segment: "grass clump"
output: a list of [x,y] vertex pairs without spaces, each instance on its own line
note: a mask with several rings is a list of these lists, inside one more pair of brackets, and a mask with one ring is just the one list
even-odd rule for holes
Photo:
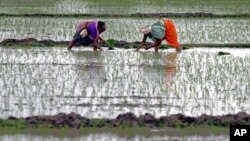
[[106,125],[104,120],[100,119],[93,119],[90,124],[91,125],[93,126],[91,127],[96,127],[100,128],[105,126]]
[[131,47],[128,45],[124,45],[124,46],[125,49],[129,49]]
[[22,129],[27,128],[27,125],[25,121],[23,120],[1,120],[0,118],[0,128],[9,128]]
[[169,46],[162,44],[158,47],[161,49],[169,49]]
[[223,52],[222,51],[218,52],[219,57],[220,56],[225,55],[229,55],[231,54],[227,52]]
[[114,47],[116,43],[117,42],[113,39],[108,39],[106,42],[108,47]]

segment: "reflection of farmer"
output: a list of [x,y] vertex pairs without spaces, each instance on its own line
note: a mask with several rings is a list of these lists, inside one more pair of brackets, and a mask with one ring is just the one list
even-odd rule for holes
[[68,46],[68,50],[69,50],[74,46],[81,46],[79,45],[87,46],[93,43],[94,49],[95,50],[99,49],[102,50],[102,49],[98,44],[98,40],[103,41],[103,40],[100,36],[100,34],[106,30],[106,24],[102,21],[89,21],[83,20],[78,26],[76,30],[76,32],[74,36],[72,41],[70,42]]
[[181,47],[178,41],[178,39],[175,25],[172,20],[168,19],[164,20],[162,20],[158,21],[150,26],[145,28],[140,29],[140,32],[144,34],[144,36],[143,40],[140,45],[136,50],[138,51],[139,49],[143,47],[146,41],[147,37],[149,37],[155,42],[149,46],[144,49],[148,49],[154,47],[155,47],[155,51],[157,52],[159,48],[159,46],[162,42],[165,39],[169,45],[177,49],[175,50],[179,52],[181,51]]
[[177,53],[175,52],[171,52],[173,53],[168,53],[166,57],[166,65],[165,69],[166,75],[166,83],[169,88],[172,84],[173,82],[173,81],[176,71],[176,65]]

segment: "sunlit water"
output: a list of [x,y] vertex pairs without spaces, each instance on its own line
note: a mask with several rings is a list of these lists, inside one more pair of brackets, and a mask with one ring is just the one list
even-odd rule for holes
[[[21,48],[14,49],[0,48],[0,106],[1,118],[6,118],[10,116],[25,117],[33,115],[47,115],[56,114],[60,112],[68,113],[75,112],[90,118],[113,118],[120,114],[127,112],[132,112],[138,115],[150,113],[157,117],[165,115],[180,113],[192,116],[197,116],[202,114],[217,115],[235,113],[242,111],[249,113],[250,103],[249,99],[250,93],[250,49],[190,49],[178,54],[172,49],[156,53],[152,51],[145,51],[135,52],[131,50],[118,49],[111,51],[93,52],[91,48],[74,48],[73,51],[67,51],[66,48],[33,48],[29,49]],[[229,56],[217,56],[218,51],[226,51],[232,54]]]
[[[195,44],[224,44],[226,43],[241,44],[245,43],[246,44],[250,43],[250,20],[246,18],[246,19],[221,18],[221,19],[187,18],[176,18],[172,20],[175,22],[177,30],[180,43]],[[0,21],[0,41],[10,38],[18,39],[29,38],[31,37],[40,40],[44,40],[49,39],[59,41],[67,41],[71,40],[74,34],[75,30],[77,26],[83,18],[33,18],[28,17],[24,18],[10,17],[3,17]],[[102,20],[107,22],[107,30],[101,35],[105,39],[112,39],[128,41],[141,41],[143,36],[139,31],[140,28],[146,26],[150,25],[157,21],[157,19],[139,18],[96,18],[96,20]]]
[[13,136],[8,135],[0,136],[0,140],[3,141],[48,141],[96,141],[94,140],[103,141],[229,141],[229,137],[225,136],[213,136],[213,135],[205,137],[199,136],[178,137],[160,136],[154,136],[148,137],[138,136],[127,138],[129,137],[122,137],[112,134],[106,133],[102,133],[104,134],[92,134],[84,136],[76,137],[71,137],[73,138],[67,137],[62,138],[50,136],[45,136],[25,135],[11,135]]

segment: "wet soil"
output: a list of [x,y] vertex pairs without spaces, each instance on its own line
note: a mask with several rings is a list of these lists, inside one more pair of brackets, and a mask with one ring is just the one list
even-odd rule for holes
[[51,46],[64,45],[64,46],[68,44],[68,42],[66,41],[61,41],[45,40],[40,40],[40,41],[34,38],[26,38],[24,39],[6,39],[1,42],[0,41],[0,45],[5,46],[27,46],[25,47],[34,46],[39,46],[43,47],[47,46]]
[[[47,47],[52,46],[64,46],[66,47],[68,45],[69,41],[62,41],[44,40],[38,40],[34,38],[26,38],[24,39],[6,39],[1,42],[0,41],[0,45],[6,47],[13,46],[17,47],[16,46],[30,47],[35,46]],[[140,44],[140,42],[139,41],[133,42],[120,41],[112,39],[109,39],[105,42],[99,44],[103,47],[107,47],[111,50],[115,48],[114,47],[129,49],[130,48],[137,48]],[[166,45],[161,45],[160,48],[163,49],[167,49],[170,47]],[[147,45],[151,44],[149,42],[145,44]]]
[[0,120],[0,127],[4,128],[8,127],[21,128],[34,128],[41,127],[58,128],[62,128],[66,127],[79,129],[80,128],[133,128],[141,127],[154,128],[180,128],[198,126],[202,125],[206,126],[225,127],[229,127],[231,124],[236,125],[243,125],[250,124],[250,115],[243,112],[241,112],[234,115],[230,114],[227,115],[217,116],[202,115],[198,117],[194,117],[186,116],[182,114],[178,114],[167,116],[162,116],[158,118],[151,114],[147,113],[138,117],[132,113],[127,113],[118,115],[115,119],[91,119],[87,118],[75,113],[66,114],[64,113],[60,113],[56,115],[46,116],[34,116],[23,118],[9,117],[8,119]]
[[[68,45],[69,41],[62,41],[44,40],[38,40],[34,38],[26,38],[24,39],[6,39],[1,42],[0,41],[0,46],[8,47],[12,46],[19,47],[17,46],[26,47],[34,47],[32,46],[39,47],[44,47],[57,46],[61,46],[65,47]],[[129,42],[121,40],[108,39],[105,43],[101,43],[99,44],[103,47],[108,47],[111,51],[115,47],[127,49],[133,48],[137,48],[140,44],[140,42],[138,41],[133,42]],[[250,44],[182,44],[180,45],[184,48],[182,49],[188,49],[194,47],[202,47],[221,48],[226,47],[226,48],[230,47],[237,48],[250,48]],[[160,49],[167,49],[171,48],[171,47],[165,44],[161,44],[163,45],[160,45]],[[146,46],[150,44],[148,41],[146,44]]]

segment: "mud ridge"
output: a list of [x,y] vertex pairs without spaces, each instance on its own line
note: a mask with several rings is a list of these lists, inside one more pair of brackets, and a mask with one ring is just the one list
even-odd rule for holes
[[38,40],[34,38],[26,38],[24,39],[6,39],[1,42],[0,41],[0,45],[5,46],[43,46],[41,47],[50,46],[65,45],[69,44],[68,43],[67,41],[61,41],[45,40]]
[[250,124],[250,115],[243,112],[240,112],[234,115],[231,114],[218,116],[210,116],[205,114],[198,117],[194,117],[186,116],[182,114],[178,114],[167,116],[162,116],[158,118],[151,114],[147,113],[138,117],[132,113],[119,114],[116,118],[112,119],[90,119],[82,116],[76,113],[64,114],[66,113],[60,113],[56,115],[46,116],[34,116],[23,118],[10,117],[7,119],[0,119],[0,128],[36,128],[40,127],[59,128],[69,127],[70,128],[87,128],[91,127],[102,128],[106,127],[117,128],[128,128],[136,127],[159,128],[167,128],[171,127],[176,128],[181,128],[197,126],[202,125],[206,126],[229,127],[231,124],[236,125],[245,125]]
[[207,12],[191,12],[187,13],[143,13],[125,14],[101,14],[91,13],[73,14],[47,14],[43,13],[23,14],[14,14],[4,13],[0,13],[0,16],[5,17],[104,17],[104,18],[108,17],[112,18],[117,17],[124,18],[143,17],[141,18],[160,17],[166,17],[185,18],[198,18],[202,17],[209,18],[237,18],[250,17],[250,14],[244,14],[246,13],[240,14],[218,14]]
[[[1,42],[0,41],[0,46],[7,47],[47,47],[60,46],[65,47],[68,45],[69,41],[63,41],[43,40],[38,40],[34,38],[26,38],[24,39],[6,39]],[[140,42],[138,41],[133,42],[129,42],[121,40],[108,39],[105,43],[101,43],[99,44],[103,47],[107,47],[111,50],[115,48],[113,47],[120,48],[128,49],[132,48],[136,48],[139,46]],[[235,48],[250,48],[250,44],[181,44],[184,50],[187,49],[194,47],[202,47],[221,48],[226,47],[226,48],[230,47]],[[160,45],[160,49],[167,49],[171,48],[171,47],[165,44],[161,44],[163,45]],[[150,43],[148,42],[145,44],[147,45]]]

